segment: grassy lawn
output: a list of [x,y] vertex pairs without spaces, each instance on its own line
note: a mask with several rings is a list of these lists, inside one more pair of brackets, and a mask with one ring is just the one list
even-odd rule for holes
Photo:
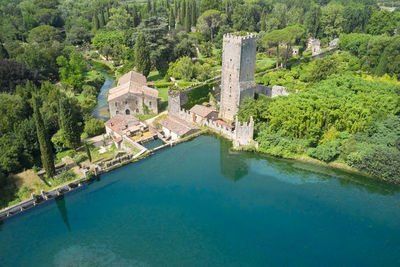
[[159,82],[164,81],[164,77],[157,71],[151,71],[147,78],[147,81],[150,82]]
[[151,113],[153,114],[139,115],[134,115],[141,120],[145,121],[146,120],[154,117],[158,115],[159,114],[155,114]]
[[[121,150],[116,148],[115,144],[112,144],[110,149],[106,150],[103,154],[99,152],[100,148],[98,147],[91,146],[90,148],[92,160],[92,163],[97,163],[103,161],[107,161],[113,159],[118,151]],[[81,153],[85,153],[85,154],[87,153],[83,152]],[[87,163],[89,163],[88,160]]]
[[263,67],[265,66],[274,64],[276,62],[276,58],[273,58],[269,57],[263,53],[257,53],[256,62],[256,67]]

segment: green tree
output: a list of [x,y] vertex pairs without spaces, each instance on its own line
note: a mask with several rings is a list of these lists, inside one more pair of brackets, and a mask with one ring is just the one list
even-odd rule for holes
[[138,37],[135,48],[136,61],[135,59],[137,70],[145,76],[147,77],[149,75],[151,67],[150,56],[150,52],[146,43],[143,33],[140,33]]
[[90,151],[89,145],[86,141],[84,144],[85,146],[85,150],[87,154],[89,161],[92,162],[91,152]]
[[212,43],[213,41],[214,35],[214,31],[219,27],[224,20],[224,16],[221,11],[213,10],[208,10],[202,14],[198,19],[198,26],[200,30],[204,33],[209,31],[210,35],[210,39]]
[[60,128],[63,134],[67,147],[75,149],[78,148],[81,143],[81,139],[80,138],[83,130],[82,123],[82,117],[80,109],[78,104],[75,98],[69,98],[65,96],[61,96],[59,99],[58,111]]
[[371,16],[368,23],[367,28],[368,33],[376,35],[385,34],[385,33],[391,35],[393,34],[398,22],[396,20],[393,13],[389,11],[385,10],[381,10],[383,11],[374,11]]
[[34,43],[38,44],[42,46],[49,47],[53,45],[53,42],[58,41],[58,43],[61,39],[59,32],[57,29],[51,26],[47,25],[42,25],[32,29],[29,34],[27,39],[29,43]]
[[329,39],[333,39],[338,37],[343,31],[343,24],[344,20],[342,15],[343,13],[343,6],[339,4],[333,3],[329,3],[328,5],[322,8],[321,23],[321,28],[323,32],[324,37],[326,37]]
[[319,34],[320,28],[321,21],[320,23],[322,13],[321,11],[321,7],[317,5],[313,5],[310,9],[305,15],[305,21],[304,23],[306,27],[308,30],[308,32],[311,36],[312,37],[316,38]]
[[77,92],[81,92],[84,81],[85,75],[87,71],[86,61],[80,53],[74,51],[71,53],[69,61],[63,56],[57,57],[57,62],[60,67],[59,71],[61,80],[63,84],[72,86]]
[[48,177],[53,177],[55,174],[55,170],[53,154],[50,138],[49,139],[40,111],[40,100],[39,96],[33,96],[33,104],[34,116],[36,127],[37,134],[40,147],[41,157],[42,163]]

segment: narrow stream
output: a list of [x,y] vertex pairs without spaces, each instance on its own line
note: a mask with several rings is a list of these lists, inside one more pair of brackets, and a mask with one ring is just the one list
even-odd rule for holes
[[102,73],[104,74],[106,79],[103,85],[100,90],[100,92],[97,98],[97,105],[89,112],[97,119],[102,119],[107,120],[110,118],[107,99],[108,93],[108,92],[112,87],[113,89],[114,80],[109,75]]

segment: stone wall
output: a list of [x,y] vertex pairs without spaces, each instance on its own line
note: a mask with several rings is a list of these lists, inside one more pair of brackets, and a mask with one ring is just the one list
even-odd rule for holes
[[253,97],[255,86],[254,79],[256,55],[256,42],[257,36],[252,34],[248,34],[244,36],[238,36],[231,33],[224,35],[223,42],[222,71],[221,84],[220,117],[229,120],[233,120],[238,110],[238,107],[241,101],[246,97]]
[[112,117],[118,114],[127,115],[140,115],[144,114],[144,105],[146,105],[152,113],[157,114],[158,112],[158,99],[148,96],[143,95],[139,96],[135,94],[128,93],[110,101],[109,100],[109,104],[110,116]]
[[254,122],[252,116],[249,123],[245,122],[241,124],[236,117],[236,125],[235,129],[232,129],[217,123],[216,121],[203,118],[195,114],[188,110],[181,108],[179,111],[174,113],[174,117],[175,116],[179,118],[190,123],[194,123],[202,126],[206,126],[211,128],[217,132],[226,136],[234,141],[234,146],[247,146],[253,144]]

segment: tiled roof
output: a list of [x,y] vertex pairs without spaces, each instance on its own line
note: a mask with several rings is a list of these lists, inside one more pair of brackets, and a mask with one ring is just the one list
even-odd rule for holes
[[207,116],[211,113],[215,111],[214,110],[210,108],[200,105],[195,105],[189,110],[192,112],[202,117],[206,117]]
[[108,94],[108,101],[110,101],[128,93],[137,94],[143,94],[154,98],[158,98],[158,90],[148,87],[146,77],[134,71],[130,71],[130,72],[120,77],[117,86],[111,89]]
[[166,118],[161,121],[160,122],[161,125],[179,136],[182,136],[190,132],[190,131],[194,131],[199,130],[198,128],[185,121],[174,116],[168,115]]
[[139,125],[140,123],[138,119],[132,116],[119,115],[115,115],[115,116],[106,122],[105,121],[105,126],[120,135],[124,135],[128,131],[135,129],[135,126]]

